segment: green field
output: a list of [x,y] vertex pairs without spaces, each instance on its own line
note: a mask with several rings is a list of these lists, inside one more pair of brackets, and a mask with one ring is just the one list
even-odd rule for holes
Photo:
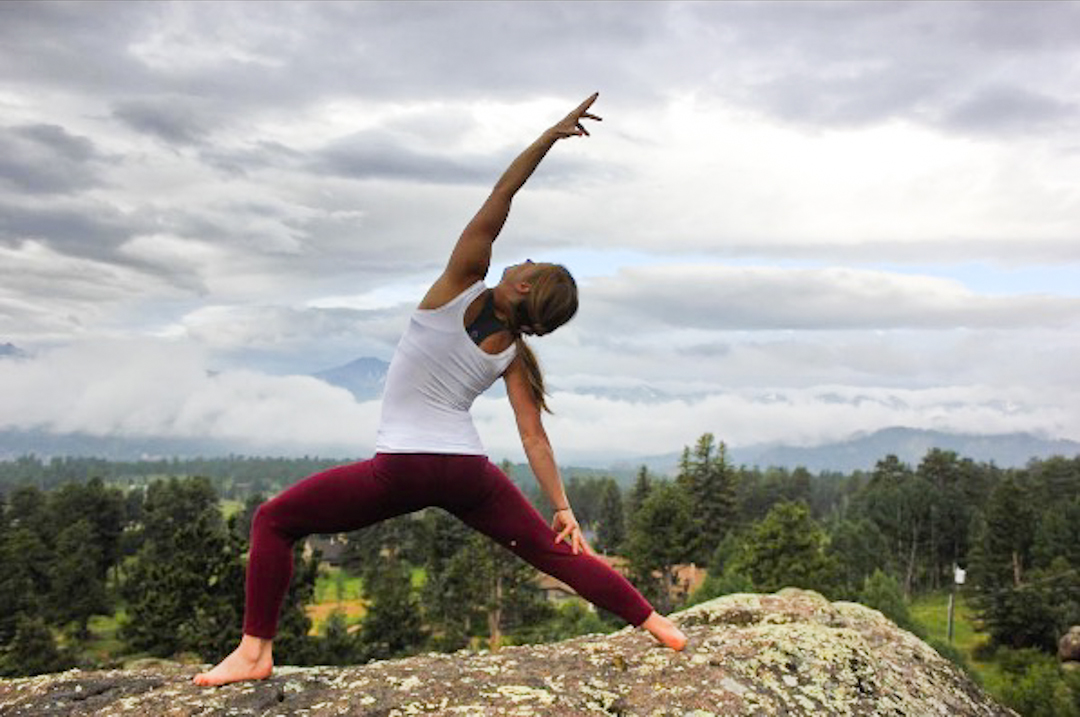
[[312,602],[306,608],[307,615],[312,621],[312,627],[309,634],[324,634],[325,624],[331,613],[338,612],[345,614],[347,624],[351,627],[359,623],[366,611],[366,605],[363,600],[362,581],[360,577],[350,575],[342,569],[322,566],[316,581]]
[[[979,647],[986,645],[989,641],[989,635],[980,631],[978,622],[971,606],[962,593],[958,593],[954,607],[953,634],[952,645],[962,652],[976,679],[989,690],[1001,680],[1000,671],[995,663],[975,660]],[[916,597],[909,606],[910,615],[923,629],[926,639],[932,639],[943,643],[947,642],[948,608],[948,592],[943,592]]]
[[243,502],[235,500],[221,499],[219,502],[220,507],[223,518],[227,520],[231,516],[243,510],[244,506]]

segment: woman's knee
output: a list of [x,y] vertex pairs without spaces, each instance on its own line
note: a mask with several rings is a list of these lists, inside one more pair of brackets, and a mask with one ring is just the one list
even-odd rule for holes
[[276,533],[284,535],[288,534],[286,517],[289,511],[283,509],[281,501],[273,499],[260,504],[253,516],[251,526],[251,535],[253,536],[258,533]]

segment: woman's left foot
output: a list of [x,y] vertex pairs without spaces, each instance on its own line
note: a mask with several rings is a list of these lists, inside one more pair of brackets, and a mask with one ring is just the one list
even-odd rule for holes
[[262,680],[269,677],[273,667],[271,640],[244,635],[240,645],[228,656],[208,672],[196,674],[192,681],[200,686],[215,686],[249,680]]
[[687,637],[674,623],[667,618],[654,611],[641,626],[649,631],[658,642],[676,651],[683,651],[687,642]]

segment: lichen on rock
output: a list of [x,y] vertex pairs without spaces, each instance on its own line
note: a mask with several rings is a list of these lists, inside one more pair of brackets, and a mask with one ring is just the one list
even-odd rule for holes
[[204,689],[189,681],[198,668],[157,664],[144,669],[65,673],[0,681],[0,717],[56,717],[71,715],[131,716],[260,715],[403,717],[407,715],[475,715],[526,716],[621,715],[625,716],[792,715],[1014,716],[922,641],[892,624],[881,613],[853,603],[831,603],[817,593],[788,589],[772,595],[731,594],[672,615],[689,637],[688,649],[679,654],[658,646],[645,632],[628,628],[611,635],[581,637],[554,644],[504,648],[496,653],[435,653],[353,667],[279,667],[269,680]]

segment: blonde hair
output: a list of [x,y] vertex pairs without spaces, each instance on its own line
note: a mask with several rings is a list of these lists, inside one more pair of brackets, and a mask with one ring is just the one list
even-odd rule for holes
[[519,304],[516,311],[510,318],[510,327],[515,335],[518,355],[523,361],[529,386],[534,399],[543,411],[552,413],[545,400],[546,392],[541,368],[535,354],[522,335],[527,332],[539,336],[550,333],[571,319],[577,311],[578,299],[576,282],[566,268],[560,265],[538,266],[529,280],[530,290]]

